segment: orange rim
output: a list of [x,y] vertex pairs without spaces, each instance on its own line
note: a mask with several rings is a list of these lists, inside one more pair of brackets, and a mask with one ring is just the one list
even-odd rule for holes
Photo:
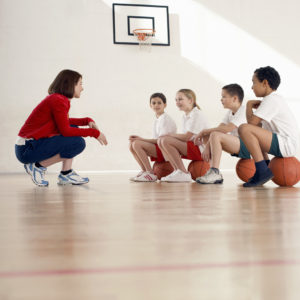
[[136,36],[139,41],[145,41],[147,38],[155,35],[155,30],[151,29],[135,29],[134,31],[133,29],[133,34]]

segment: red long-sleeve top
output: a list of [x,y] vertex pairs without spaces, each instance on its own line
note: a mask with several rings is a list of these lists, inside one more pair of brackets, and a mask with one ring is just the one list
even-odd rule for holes
[[79,136],[86,137],[88,136],[97,138],[100,134],[99,130],[91,128],[81,128],[71,127],[70,125],[84,126],[93,121],[91,118],[69,118],[68,114],[70,107],[70,100],[66,97],[60,94],[51,94],[39,103],[27,119],[19,132],[18,136],[25,138],[32,138],[37,139],[51,137],[60,134],[64,136]]

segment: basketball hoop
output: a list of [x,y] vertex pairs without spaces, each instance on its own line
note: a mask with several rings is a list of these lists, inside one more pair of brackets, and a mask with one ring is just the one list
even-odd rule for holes
[[140,47],[140,49],[144,47],[149,50],[151,50],[152,40],[152,39],[155,35],[155,30],[151,29],[136,29],[132,31],[135,37],[136,37]]

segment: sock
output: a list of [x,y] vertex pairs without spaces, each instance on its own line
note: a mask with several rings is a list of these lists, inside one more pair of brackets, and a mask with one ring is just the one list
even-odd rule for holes
[[268,166],[270,162],[269,158],[268,160],[265,160],[265,161],[267,165]]
[[212,167],[211,169],[217,174],[219,174],[219,169],[217,168]]
[[260,174],[265,172],[266,171],[268,167],[267,166],[267,162],[266,164],[265,160],[261,160],[263,161],[255,162],[256,170],[256,172],[254,172]]
[[39,162],[36,162],[35,165],[37,168],[42,168],[40,167],[44,168],[43,167]]
[[61,173],[62,175],[66,175],[72,172],[72,169],[65,171],[61,171]]

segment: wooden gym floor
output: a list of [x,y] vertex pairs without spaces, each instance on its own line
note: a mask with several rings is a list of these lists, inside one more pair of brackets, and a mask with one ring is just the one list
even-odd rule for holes
[[57,186],[55,174],[47,175],[51,185],[47,188],[35,187],[27,174],[0,175],[1,198],[0,203],[0,300],[159,300],[219,299],[238,300],[295,300],[300,298],[300,191],[299,184],[292,188],[280,188],[271,183],[259,188],[244,189],[234,173],[224,173],[224,185],[213,185],[154,183],[130,183],[127,178],[132,175],[124,173],[90,174],[90,183],[85,186]]

